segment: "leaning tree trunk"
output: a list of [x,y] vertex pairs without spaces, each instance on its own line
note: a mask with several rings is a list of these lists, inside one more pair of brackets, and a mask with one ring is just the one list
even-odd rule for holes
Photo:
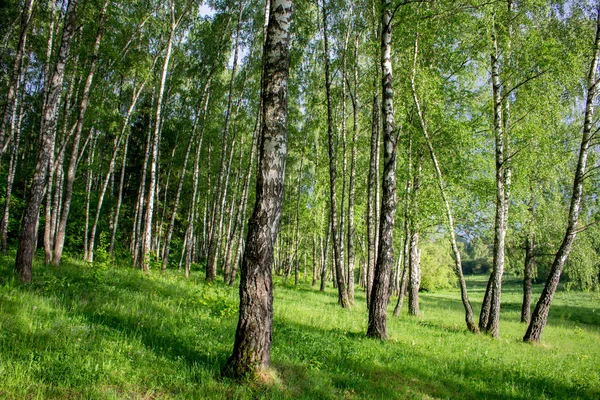
[[337,182],[336,154],[334,142],[332,101],[331,88],[329,49],[327,30],[327,12],[325,0],[323,0],[322,8],[323,22],[324,53],[325,65],[325,76],[326,86],[328,131],[330,178],[330,212],[332,235],[334,254],[334,261],[338,290],[338,301],[343,308],[350,307],[343,271],[343,258],[341,245],[342,237],[339,231],[339,225],[337,215],[336,180]]
[[70,50],[71,42],[76,29],[76,12],[78,0],[70,0],[67,8],[60,48],[51,78],[51,82],[48,89],[47,98],[42,110],[41,135],[33,177],[26,203],[25,211],[22,221],[15,266],[15,270],[23,282],[30,282],[32,266],[36,247],[37,230],[39,218],[39,209],[44,196],[44,188],[46,181],[49,160],[54,148],[56,132],[57,110],[61,98],[64,73]]
[[465,312],[465,320],[468,328],[471,332],[476,333],[480,332],[474,321],[473,312],[468,296],[466,284],[462,268],[461,255],[458,247],[453,219],[453,214],[446,193],[445,184],[439,164],[428,130],[424,115],[418,98],[415,81],[418,50],[418,34],[415,40],[413,71],[411,81],[411,85],[413,98],[422,130],[428,146],[430,156],[435,169],[438,185],[445,208],[447,220],[447,229],[450,235],[452,251],[453,251],[455,264],[454,271],[458,279],[461,292],[461,298]]
[[100,45],[104,29],[104,24],[108,3],[106,0],[102,9],[99,21],[98,29],[92,54],[90,68],[84,86],[76,124],[75,134],[73,138],[72,152],[67,172],[67,177],[64,195],[63,205],[57,232],[54,239],[54,253],[51,260],[55,266],[59,266],[63,251],[66,231],[66,226],[69,214],[73,191],[73,185],[77,168],[77,159],[79,155],[79,145],[85,116],[89,102],[90,93],[97,62]]
[[257,180],[255,209],[249,223],[247,241],[242,263],[240,289],[240,311],[233,352],[225,368],[225,374],[238,377],[248,375],[259,377],[270,367],[270,351],[272,336],[273,306],[272,281],[273,246],[276,239],[281,218],[287,148],[287,84],[289,69],[289,49],[292,2],[288,0],[273,0],[271,4],[270,17],[264,49],[263,115],[259,164]]
[[[14,131],[9,128],[14,128],[15,111],[17,108],[17,102],[22,72],[23,60],[29,27],[32,15],[32,9],[36,0],[26,0],[23,9],[21,19],[21,30],[13,67],[13,69],[2,119],[0,123],[0,157],[3,155],[8,145],[11,136],[14,136]],[[6,131],[10,129],[10,133]]]
[[387,339],[387,312],[390,272],[394,262],[393,236],[396,208],[396,167],[397,139],[395,129],[393,99],[393,84],[391,55],[392,21],[391,0],[382,0],[381,29],[381,59],[382,81],[382,103],[384,146],[384,169],[382,187],[381,217],[379,228],[379,243],[369,310],[369,318],[367,336],[380,339]]
[[575,173],[573,188],[570,204],[567,227],[564,238],[552,264],[545,286],[532,315],[531,320],[523,340],[533,342],[539,342],[544,328],[546,324],[551,303],[559,282],[562,271],[569,255],[578,232],[577,227],[583,194],[583,184],[586,177],[586,169],[589,149],[595,132],[593,129],[594,103],[598,90],[598,80],[596,71],[600,54],[600,6],[597,10],[596,34],[594,45],[594,53],[586,83],[587,93],[582,137],[577,166]]

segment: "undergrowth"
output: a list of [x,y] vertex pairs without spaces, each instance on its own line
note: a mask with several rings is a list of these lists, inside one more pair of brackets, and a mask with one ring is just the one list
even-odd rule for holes
[[[520,288],[517,282],[507,282],[503,291],[501,339],[472,335],[466,331],[458,291],[421,293],[422,317],[388,317],[389,342],[381,342],[365,338],[367,315],[363,292],[358,291],[354,308],[346,311],[338,306],[333,288],[323,294],[304,281],[298,287],[276,280],[275,289],[272,364],[278,376],[278,385],[243,384],[220,377],[220,371],[230,353],[237,321],[238,290],[218,282],[207,286],[197,271],[188,279],[175,272],[162,273],[156,269],[147,274],[109,262],[86,264],[70,259],[58,269],[35,264],[33,284],[23,285],[14,278],[9,257],[0,264],[0,398],[96,398],[100,399],[205,398],[292,398],[341,399],[443,398],[488,399],[600,398],[600,311],[597,293],[559,292],[555,299],[541,345],[524,344],[521,340],[526,327],[519,322]],[[485,287],[485,277],[469,279],[470,293],[476,313]]]

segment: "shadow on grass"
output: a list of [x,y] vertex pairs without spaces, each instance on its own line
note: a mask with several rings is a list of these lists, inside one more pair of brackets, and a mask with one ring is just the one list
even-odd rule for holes
[[[429,351],[419,350],[399,342],[383,342],[365,338],[364,332],[345,332],[335,328],[330,330],[286,321],[286,334],[301,336],[305,332],[310,332],[317,346],[330,343],[334,351],[310,353],[314,348],[305,350],[307,358],[299,362],[274,360],[274,365],[280,372],[285,384],[296,398],[332,398],[349,397],[393,399],[398,398],[451,398],[484,399],[520,399],[531,398],[533,393],[541,397],[564,398],[575,397],[596,398],[600,393],[597,387],[579,390],[554,379],[539,378],[516,373],[500,365],[496,367],[483,367],[475,362],[465,363],[461,356],[439,356],[433,348]],[[293,352],[301,341],[288,336],[287,341],[276,337],[274,345],[282,353]],[[367,359],[354,357],[359,342],[374,349],[373,357]],[[314,356],[320,357],[319,363],[314,366]],[[434,367],[443,364],[443,373]],[[506,382],[503,377],[510,376],[510,382]]]
[[[273,366],[278,370],[284,387],[269,389],[263,394],[267,397],[335,399],[342,397],[384,398],[388,399],[414,397],[490,399],[521,399],[537,392],[541,396],[567,397],[571,394],[595,399],[600,395],[596,387],[583,392],[573,393],[573,388],[557,380],[515,374],[502,365],[483,367],[473,359],[465,361],[462,355],[436,352],[435,348],[429,349],[416,348],[397,342],[383,342],[365,339],[364,332],[333,327],[329,329],[304,323],[295,322],[276,316],[274,321]],[[166,357],[188,367],[199,366],[207,370],[214,380],[219,380],[219,372],[228,355],[229,345],[234,335],[233,316],[227,316],[222,322],[217,318],[206,318],[201,326],[185,321],[185,326],[178,327],[176,321],[170,320],[164,325],[160,317],[169,318],[170,309],[153,300],[153,296],[176,297],[183,302],[195,293],[196,286],[144,278],[142,274],[128,272],[112,271],[98,281],[91,270],[80,265],[58,269],[36,270],[34,285],[17,288],[55,299],[70,314],[82,317],[91,324],[118,332],[129,341],[138,340],[158,357]],[[127,303],[131,292],[148,299],[141,316],[104,307],[109,302]],[[323,309],[337,302],[337,296],[331,292],[322,293],[301,287],[297,291],[312,293],[311,307],[323,306],[322,312],[335,312]],[[461,300],[424,296],[424,306],[462,311]],[[463,329],[430,324],[421,324],[433,334],[432,330],[443,330],[450,335],[464,335]],[[5,267],[0,272],[0,280],[7,283],[12,275],[12,269]],[[510,376],[511,384],[519,389],[514,395],[501,378],[503,374]],[[291,296],[292,289],[279,288],[283,296]],[[185,309],[186,317],[197,318],[193,310]],[[194,335],[193,329],[201,330],[202,335]],[[204,310],[210,312],[210,305],[204,305]],[[10,304],[9,311],[17,306]]]
[[[592,307],[585,307],[559,304],[555,301],[552,305],[549,314],[548,325],[553,325],[562,326],[568,328],[574,328],[576,324],[580,324],[582,328],[592,330],[597,332],[600,327],[600,313],[592,312]],[[421,299],[422,309],[426,312],[427,308],[444,309],[462,313],[464,312],[461,300],[435,296],[423,296]],[[502,302],[501,307],[502,314],[511,313],[520,315],[521,309],[521,303],[515,302]],[[478,317],[480,304],[472,303],[475,317]],[[532,301],[531,313],[535,307],[535,301]]]

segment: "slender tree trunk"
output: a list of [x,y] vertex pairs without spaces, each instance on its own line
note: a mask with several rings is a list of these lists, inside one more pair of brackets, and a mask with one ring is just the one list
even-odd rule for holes
[[[186,151],[182,168],[182,173],[178,185],[175,199],[165,240],[162,261],[162,271],[166,270],[168,265],[170,246],[173,233],[181,195],[186,174],[190,151],[195,140],[196,136],[199,114],[197,113]],[[208,88],[209,88],[211,80],[209,76],[203,90],[203,97],[208,96]]]
[[462,268],[461,256],[458,247],[453,219],[452,211],[446,194],[445,185],[437,157],[435,153],[423,112],[419,101],[415,82],[418,50],[418,34],[415,40],[413,70],[411,82],[412,93],[422,131],[427,143],[431,159],[435,169],[439,189],[445,208],[447,220],[447,229],[450,235],[450,240],[455,262],[454,271],[458,279],[461,291],[461,297],[465,311],[465,320],[468,328],[471,332],[476,333],[480,332],[474,321],[473,312],[468,296],[466,284]]
[[318,266],[317,255],[317,251],[316,236],[313,232],[313,261],[312,259],[313,265],[313,271],[312,286],[316,286],[317,280],[317,273],[318,269],[317,264]]
[[95,239],[96,233],[104,198],[107,190],[110,179],[114,172],[118,154],[123,137],[127,135],[127,141],[130,135],[126,134],[129,125],[129,121],[136,104],[138,97],[142,90],[145,84],[145,81],[144,83],[138,92],[134,94],[134,97],[128,111],[122,128],[120,134],[115,137],[113,145],[113,152],[109,163],[108,170],[98,196],[98,202],[93,225],[91,231],[89,245],[87,253],[87,261],[93,262],[95,243]]
[[302,148],[301,158],[296,188],[297,192],[296,213],[296,221],[294,237],[294,242],[295,248],[294,257],[295,279],[295,286],[299,285],[298,284],[299,276],[299,259],[298,255],[299,243],[300,216],[301,185],[302,179],[302,175],[305,152],[306,142],[306,136],[305,141]]
[[88,255],[87,253],[89,249],[89,235],[90,205],[92,188],[93,180],[93,170],[92,165],[94,161],[95,144],[96,140],[93,136],[92,140],[88,154],[88,170],[86,186],[86,196],[85,219],[84,244],[84,260],[88,260]]
[[351,160],[348,208],[348,290],[350,303],[354,303],[354,290],[355,260],[354,239],[355,193],[356,167],[358,150],[357,143],[359,126],[358,123],[359,103],[358,94],[358,77],[359,73],[358,58],[359,35],[357,34],[355,38],[354,57],[355,61],[354,68],[354,93],[352,97],[353,113],[352,155]]
[[292,2],[288,0],[273,0],[271,4],[271,13],[264,53],[265,60],[263,90],[262,94],[264,102],[259,169],[256,193],[257,197],[254,211],[250,221],[246,247],[242,264],[240,288],[240,311],[233,352],[226,365],[225,372],[233,376],[252,375],[259,378],[270,366],[270,349],[272,337],[273,306],[271,269],[273,261],[273,245],[276,239],[281,218],[286,158],[287,154],[287,82],[289,67],[289,48]]
[[233,52],[233,62],[231,76],[229,84],[229,92],[223,132],[221,162],[214,201],[214,217],[211,221],[212,228],[209,240],[208,257],[206,271],[206,282],[212,282],[216,277],[217,273],[218,255],[220,250],[219,246],[221,239],[223,220],[223,212],[225,205],[226,196],[225,171],[229,170],[226,164],[227,158],[227,152],[229,144],[229,132],[232,108],[233,106],[233,94],[238,65],[240,35],[243,11],[244,7],[243,0],[240,0],[235,42]]
[[336,272],[336,281],[338,288],[338,301],[343,308],[349,308],[350,304],[344,280],[343,270],[344,266],[341,244],[343,233],[338,232],[339,224],[337,217],[337,207],[336,184],[337,179],[336,154],[334,142],[333,119],[329,54],[329,48],[327,30],[327,17],[326,0],[323,0],[322,8],[323,24],[324,50],[326,90],[328,117],[328,132],[329,154],[330,178],[330,215],[332,228],[332,232],[334,255],[334,264]]
[[[419,291],[421,279],[421,271],[420,264],[421,252],[419,248],[419,233],[416,231],[411,233],[410,257],[409,268],[408,298],[409,314],[417,317],[420,315],[419,296]],[[418,216],[414,216],[415,219]]]
[[597,10],[596,34],[594,44],[594,54],[591,62],[586,84],[587,88],[587,94],[581,144],[579,152],[577,167],[575,172],[573,188],[570,204],[567,227],[564,238],[552,264],[545,286],[533,312],[530,323],[523,340],[531,342],[539,342],[544,328],[546,324],[551,303],[559,282],[562,271],[569,255],[578,232],[577,227],[583,194],[583,186],[586,174],[588,154],[594,134],[593,122],[594,118],[594,101],[598,92],[597,64],[600,53],[600,5]]
[[166,80],[168,72],[172,50],[175,32],[177,25],[175,18],[175,9],[174,2],[170,1],[170,14],[171,22],[170,33],[165,57],[163,65],[157,101],[155,121],[153,136],[152,156],[151,158],[149,178],[150,178],[145,211],[142,251],[140,255],[142,268],[145,272],[149,270],[149,262],[148,257],[151,251],[152,243],[152,226],[154,207],[155,194],[157,186],[157,175],[158,155],[161,129],[162,107],[166,85]]
[[[196,213],[196,204],[198,196],[199,178],[200,180],[200,160],[205,129],[208,107],[210,100],[210,84],[204,88],[206,88],[206,93],[203,95],[204,99],[204,104],[202,112],[202,126],[197,144],[193,171],[192,197],[188,217],[188,224],[185,235],[185,243],[184,247],[185,257],[185,278],[189,277],[191,268],[191,264],[193,260],[193,254],[194,233]],[[208,167],[210,164],[210,146],[209,150]],[[206,217],[204,221],[206,223]]]
[[32,266],[36,247],[37,230],[39,218],[39,210],[44,194],[44,190],[50,157],[54,149],[56,130],[57,107],[60,103],[64,73],[70,50],[71,41],[75,31],[77,0],[70,0],[67,8],[60,48],[52,75],[47,98],[42,111],[41,135],[32,182],[26,202],[25,212],[23,217],[15,265],[15,270],[23,282],[30,282]]
[[535,263],[535,245],[533,229],[530,228],[526,239],[525,240],[525,259],[524,266],[523,289],[523,298],[521,314],[521,322],[525,323],[529,323],[530,319],[530,314],[532,290],[532,282]]
[[[346,284],[348,284],[347,272],[347,266],[345,254],[345,241],[347,237],[346,224],[346,213],[345,204],[347,189],[347,173],[348,165],[346,110],[346,96],[347,66],[347,52],[350,33],[350,29],[347,29],[344,41],[342,53],[342,71],[341,94],[341,125],[342,147],[342,188],[340,210],[340,226],[339,230],[340,242],[340,257],[342,265],[343,276]],[[351,306],[353,301],[348,293],[348,301]]]
[[15,126],[14,121],[17,104],[19,89],[22,77],[23,60],[29,27],[32,15],[32,12],[35,0],[26,0],[23,9],[21,16],[21,24],[19,41],[17,47],[10,84],[8,90],[7,97],[2,120],[0,124],[0,157],[4,154],[11,138],[16,133],[11,130],[7,132],[10,128]]
[[394,314],[397,318],[399,316],[402,308],[407,286],[410,261],[411,236],[412,236],[409,223],[410,219],[410,207],[412,200],[412,137],[409,132],[408,141],[408,154],[407,171],[406,190],[404,216],[404,230],[403,259],[403,271],[399,291],[398,300],[394,310]]
[[382,10],[381,19],[382,23],[381,46],[382,96],[383,131],[384,135],[384,174],[382,184],[381,220],[379,227],[379,238],[377,262],[375,268],[369,311],[369,319],[367,336],[380,339],[387,339],[387,312],[390,272],[394,262],[393,236],[396,208],[396,165],[397,141],[394,118],[392,64],[391,55],[392,23],[391,0],[382,0]]
[[325,244],[323,247],[323,242],[321,237],[321,253],[322,265],[321,278],[320,291],[324,293],[327,279],[327,268],[329,261],[329,248],[331,233],[331,217],[328,220],[328,228],[326,236]]
[[109,254],[114,255],[115,242],[117,233],[120,213],[123,197],[124,184],[126,165],[130,132],[128,132],[126,137],[122,154],[122,161],[120,179],[118,195],[117,200],[117,204],[115,208],[115,212],[113,221],[112,226],[110,243],[109,248]]
[[148,168],[147,168],[152,145],[152,136],[149,131],[146,140],[144,160],[142,166],[142,175],[138,191],[138,198],[136,204],[134,223],[133,222],[132,243],[133,263],[137,268],[142,268],[142,260],[140,256],[142,244],[142,230],[141,232],[144,206],[145,186]]
[[6,256],[7,247],[8,226],[13,185],[15,177],[18,160],[21,136],[21,127],[25,111],[23,101],[25,77],[28,69],[29,59],[26,66],[21,72],[19,91],[20,101],[15,102],[14,115],[11,121],[11,135],[15,137],[12,143],[8,169],[5,197],[5,204],[2,218],[0,221],[0,241],[2,254]]
[[64,198],[60,220],[54,241],[54,253],[52,261],[55,266],[59,266],[63,250],[67,223],[73,191],[73,185],[77,168],[77,159],[79,155],[79,145],[85,116],[89,102],[90,93],[97,62],[100,45],[104,29],[104,22],[109,1],[105,1],[101,13],[99,21],[98,29],[92,54],[90,68],[84,85],[76,126],[75,134],[73,139],[72,152],[67,173],[67,179],[64,194]]
[[489,287],[490,293],[486,295],[489,300],[489,310],[486,303],[482,307],[479,324],[480,330],[486,319],[485,331],[495,337],[499,337],[499,324],[502,278],[504,270],[505,252],[506,221],[505,214],[506,210],[505,159],[505,145],[502,103],[502,82],[500,77],[498,45],[494,26],[492,33],[492,41],[493,49],[491,55],[493,97],[494,105],[494,125],[496,153],[496,210],[495,223],[493,268]]
[[378,148],[380,119],[379,110],[379,97],[377,87],[377,75],[374,80],[374,89],[375,93],[373,98],[372,115],[372,122],[370,148],[370,165],[368,179],[367,225],[368,245],[368,264],[366,280],[367,284],[366,290],[367,308],[369,308],[372,288],[374,270],[377,256],[376,237],[377,223],[376,188],[379,183],[379,177],[377,171],[378,155],[377,157]]
[[246,172],[242,192],[240,207],[237,212],[236,229],[238,231],[237,240],[237,250],[233,261],[232,270],[229,279],[228,284],[231,285],[235,282],[240,258],[242,254],[244,233],[244,225],[246,217],[249,187],[253,168],[254,160],[257,151],[259,136],[258,130],[256,128],[253,134],[253,139],[249,163]]

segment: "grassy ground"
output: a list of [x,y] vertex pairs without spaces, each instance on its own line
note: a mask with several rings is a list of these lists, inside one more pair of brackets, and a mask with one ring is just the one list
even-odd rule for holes
[[[272,361],[280,379],[273,385],[266,387],[251,383],[242,384],[221,378],[219,372],[231,350],[237,317],[237,290],[218,283],[207,287],[197,271],[189,281],[176,274],[152,272],[146,275],[131,269],[101,269],[71,261],[58,270],[35,265],[33,285],[23,286],[14,279],[9,258],[0,263],[0,398],[61,398],[143,399],[160,398],[295,398],[334,399],[372,398],[376,399],[411,398],[519,399],[524,398],[600,398],[600,310],[598,294],[561,292],[556,296],[541,345],[524,344],[521,340],[526,326],[519,323],[520,288],[517,282],[507,282],[504,290],[500,340],[472,335],[465,330],[458,292],[422,293],[422,318],[390,317],[388,321],[389,342],[381,342],[365,338],[367,314],[363,294],[358,292],[355,308],[349,311],[338,308],[333,288],[322,294],[306,284],[296,288],[280,281],[276,283]],[[470,279],[471,295],[476,313],[481,300],[485,277]]]

